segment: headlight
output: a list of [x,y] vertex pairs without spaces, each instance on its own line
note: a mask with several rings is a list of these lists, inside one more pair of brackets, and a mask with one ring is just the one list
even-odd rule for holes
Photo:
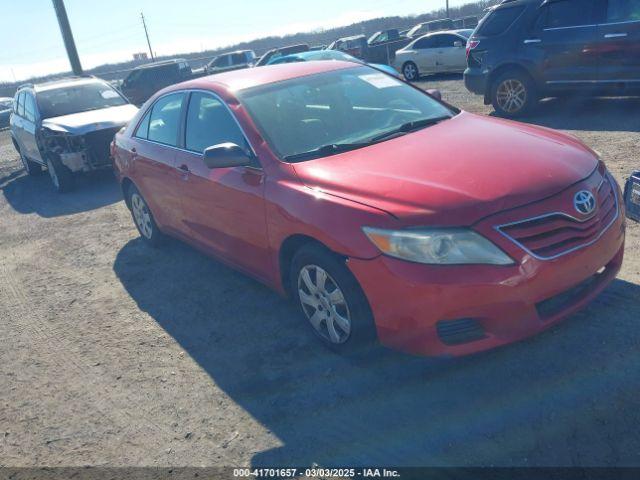
[[469,229],[459,228],[437,229],[391,230],[364,227],[363,231],[381,252],[393,257],[418,263],[442,265],[480,264],[501,265],[511,265],[515,262],[494,244],[479,234]]

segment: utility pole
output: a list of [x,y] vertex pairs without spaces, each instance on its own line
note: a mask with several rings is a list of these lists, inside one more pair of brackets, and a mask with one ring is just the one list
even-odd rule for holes
[[141,12],[141,17],[148,45],[151,58],[151,60],[155,60],[148,32],[145,19],[143,12]]
[[74,74],[79,76],[83,74],[83,70],[80,61],[71,29],[64,4],[64,0],[53,0],[53,5],[55,10],[65,46],[72,69]]
[[446,0],[446,18],[450,18],[449,4],[449,0]]

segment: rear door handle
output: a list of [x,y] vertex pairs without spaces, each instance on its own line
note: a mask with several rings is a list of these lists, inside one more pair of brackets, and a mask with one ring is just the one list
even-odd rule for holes
[[190,172],[189,167],[185,164],[183,164],[179,166],[179,170],[180,170],[185,173],[189,173]]
[[612,34],[608,34],[604,35],[604,38],[608,39],[619,38],[624,38],[628,36],[628,34],[626,33],[610,33]]

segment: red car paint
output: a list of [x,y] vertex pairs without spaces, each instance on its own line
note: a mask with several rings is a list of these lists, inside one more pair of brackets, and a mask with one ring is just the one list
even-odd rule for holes
[[[262,281],[283,294],[286,266],[281,265],[280,251],[291,238],[311,237],[347,259],[347,265],[361,285],[373,312],[379,339],[384,344],[410,353],[430,355],[465,355],[509,343],[546,329],[584,306],[614,279],[621,266],[624,244],[624,217],[620,191],[594,152],[572,137],[548,129],[465,113],[433,127],[354,151],[293,164],[282,162],[263,138],[234,93],[245,88],[354,66],[340,62],[306,62],[230,72],[177,85],[161,91],[146,104],[169,92],[195,89],[212,91],[227,103],[259,158],[262,169],[243,167],[208,170],[200,155],[139,140],[131,136],[146,108],[116,137],[113,149],[116,174],[121,182],[133,182],[145,197],[161,230],[183,240]],[[469,265],[461,266],[422,265],[384,256],[362,232],[362,226],[395,229],[413,226],[469,226],[496,244],[517,262],[512,266]],[[594,235],[594,243],[553,259],[541,259],[505,236],[496,227],[560,211],[574,216],[572,196],[583,188],[594,191],[605,182],[611,182],[617,216]],[[477,318],[486,332],[484,339],[460,345],[447,345],[437,336],[436,323],[461,318]],[[545,319],[538,313],[537,305],[579,284],[602,270],[589,287]]]

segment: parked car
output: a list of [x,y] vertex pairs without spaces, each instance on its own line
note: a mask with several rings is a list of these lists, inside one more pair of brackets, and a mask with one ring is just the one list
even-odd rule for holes
[[418,24],[408,31],[407,37],[412,38],[418,38],[423,36],[426,34],[434,32],[447,30],[451,30],[455,29],[455,26],[453,20],[447,18],[447,19],[436,20],[425,22]]
[[10,117],[13,107],[13,99],[5,97],[0,97],[0,128],[8,127]]
[[407,45],[412,40],[407,37],[402,35],[397,29],[390,29],[374,33],[367,41],[368,45],[364,59],[369,63],[383,64],[392,65],[395,59],[396,52]]
[[[334,60],[351,62],[361,64],[365,64],[363,61],[343,52],[335,50],[326,50],[322,51],[312,51],[275,58],[270,61],[269,65],[310,61],[321,61]],[[394,76],[399,77],[400,75],[398,71],[389,65],[381,64],[369,64],[370,66]]]
[[640,171],[635,171],[630,177],[625,184],[624,195],[626,207],[627,217],[633,220],[640,222]]
[[243,51],[230,52],[219,55],[210,61],[206,68],[207,74],[214,74],[239,69],[251,67],[256,60],[256,54],[251,50],[241,50]]
[[402,73],[407,81],[418,81],[421,75],[440,73],[464,72],[466,68],[466,49],[467,41],[474,30],[457,30],[434,33],[418,38],[405,47],[397,51],[395,56],[394,67]]
[[486,105],[492,103],[498,115],[516,117],[524,114],[536,104],[539,98],[584,92],[590,94],[637,94],[640,89],[640,5],[637,0],[557,0],[541,3],[536,0],[520,0],[498,5],[482,20],[468,43],[468,68],[465,73],[465,84],[471,92],[484,96]]
[[317,336],[334,350],[358,354],[374,341],[415,354],[446,356],[466,355],[514,342],[551,327],[589,303],[614,280],[623,259],[625,230],[620,189],[598,155],[574,137],[549,129],[458,111],[404,82],[365,66],[344,61],[289,63],[256,70],[241,70],[175,85],[155,95],[124,131],[117,133],[113,148],[116,172],[136,226],[145,242],[158,245],[164,234],[175,236],[255,277],[281,293],[290,295]]
[[54,188],[60,193],[69,191],[74,186],[74,174],[111,167],[110,144],[116,134],[139,110],[132,105],[116,90],[106,82],[95,78],[83,78],[79,77],[38,84],[27,84],[20,87],[15,95],[14,106],[10,122],[10,135],[27,173],[33,176],[42,174],[42,168],[46,166]]
[[344,37],[336,40],[329,45],[328,50],[338,50],[360,59],[366,59],[368,48],[367,38],[363,35],[355,35],[357,36]]
[[152,63],[140,66],[132,70],[122,83],[121,90],[124,95],[135,105],[141,105],[156,92],[167,86],[190,79],[193,75],[191,68],[185,59],[176,59],[165,61]]
[[277,48],[270,50],[263,55],[255,64],[256,67],[267,65],[272,58],[276,58],[282,56],[309,51],[310,49],[309,45],[305,44],[299,44],[283,47]]

